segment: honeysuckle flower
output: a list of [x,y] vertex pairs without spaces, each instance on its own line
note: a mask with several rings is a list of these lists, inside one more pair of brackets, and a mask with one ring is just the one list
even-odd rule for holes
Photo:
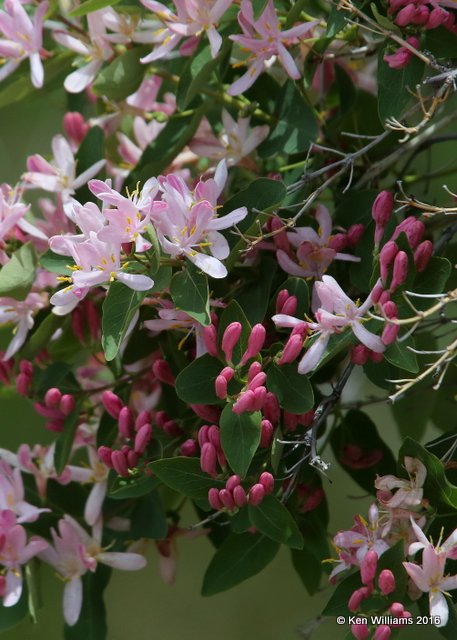
[[161,24],[157,21],[148,21],[141,19],[138,15],[120,14],[111,7],[106,7],[101,13],[101,19],[106,28],[113,33],[103,34],[104,40],[117,44],[126,44],[131,42],[142,43],[152,43],[156,41],[156,37],[154,32]]
[[[379,337],[366,329],[363,325],[367,311],[371,308],[373,302],[370,294],[362,305],[358,306],[346,295],[333,277],[324,275],[321,280],[315,283],[314,293],[320,305],[315,312],[316,322],[307,324],[316,337],[298,365],[298,372],[304,374],[313,370],[319,363],[324,353],[331,335],[342,331],[349,326],[360,342],[373,351],[381,353],[385,350],[385,346]],[[284,314],[277,314],[271,318],[278,327],[294,327],[303,323],[303,320]]]
[[63,46],[79,54],[87,63],[68,75],[64,82],[65,89],[70,93],[78,93],[84,90],[92,83],[103,64],[107,60],[113,55],[113,50],[108,40],[104,20],[104,11],[100,10],[87,14],[88,30],[88,38],[84,39],[75,36],[64,31],[54,31],[53,36],[56,41]]
[[419,525],[411,516],[410,518],[410,524],[417,539],[417,541],[411,543],[408,550],[408,555],[413,555],[420,550],[424,550],[431,545],[437,555],[445,559],[449,558],[452,559],[457,559],[457,529],[455,529],[443,543],[440,538],[437,545],[433,547],[431,540],[428,539]]
[[[219,230],[227,229],[245,218],[247,214],[247,207],[241,207],[222,217],[217,217],[217,200],[223,190],[227,177],[227,164],[223,161],[217,165],[214,177],[198,183],[193,194],[182,179],[172,174],[159,179],[163,200],[154,204],[151,216],[160,243],[165,252],[175,257],[185,256],[205,273],[215,278],[224,278],[228,273],[221,261],[229,256],[229,244]],[[212,255],[202,252],[206,247]]]
[[13,298],[7,297],[0,297],[0,326],[12,323],[16,325],[13,330],[14,335],[3,357],[3,360],[8,360],[21,348],[25,341],[28,333],[34,325],[34,314],[41,309],[47,306],[47,293],[29,293],[24,301],[19,301]]
[[176,47],[183,37],[198,37],[206,32],[210,45],[212,57],[216,57],[222,45],[222,37],[216,29],[217,23],[231,5],[234,0],[173,0],[177,11],[176,15],[163,4],[154,0],[141,0],[142,4],[158,17],[166,27],[155,33],[160,37],[161,44],[141,60],[144,64],[151,62],[167,55]]
[[107,482],[109,471],[107,466],[101,462],[95,449],[91,446],[87,446],[87,451],[89,463],[89,467],[80,467],[73,465],[68,466],[73,481],[84,483],[93,483],[93,485],[86,502],[84,512],[84,518],[88,525],[94,526],[100,517],[103,503],[107,492]]
[[0,535],[3,544],[0,544],[0,563],[6,571],[5,589],[3,595],[3,606],[8,607],[16,605],[20,599],[22,592],[23,581],[22,574],[22,565],[26,564],[31,558],[42,552],[48,547],[48,543],[44,540],[37,537],[32,537],[27,543],[27,537],[25,529],[17,523],[16,516],[10,509],[0,511]]
[[0,510],[10,509],[16,516],[18,524],[36,521],[41,513],[50,511],[50,509],[44,508],[39,508],[29,503],[24,500],[25,495],[21,472],[19,468],[12,469],[10,465],[4,460],[0,458]]
[[71,626],[75,624],[79,618],[82,605],[83,594],[81,578],[87,571],[95,572],[98,562],[114,568],[125,570],[138,570],[146,566],[146,559],[141,555],[136,553],[122,552],[108,552],[101,548],[100,529],[94,527],[92,537],[69,515],[65,515],[58,523],[58,533],[53,529],[51,530],[54,546],[50,546],[39,554],[40,558],[53,566],[66,582],[63,600],[64,617],[67,624]]
[[278,262],[284,271],[294,276],[320,278],[333,260],[341,260],[359,262],[360,258],[350,254],[337,252],[328,245],[331,239],[332,227],[332,219],[327,209],[322,205],[318,205],[314,216],[319,225],[318,232],[311,227],[299,227],[287,233],[287,237],[291,245],[295,248],[298,264],[284,251],[280,249],[276,253]]
[[252,152],[268,136],[269,128],[266,124],[249,129],[250,117],[239,117],[236,122],[229,113],[223,108],[222,117],[223,128],[218,137],[216,138],[207,119],[203,119],[194,137],[188,146],[195,154],[219,160],[225,159],[228,166],[235,165]]
[[[420,505],[423,497],[423,486],[427,473],[425,465],[419,460],[405,455],[404,462],[404,466],[409,476],[408,480],[391,475],[382,476],[378,476],[375,482],[375,487],[381,492],[378,498],[383,505],[390,508],[408,508]],[[391,489],[398,489],[392,496]],[[383,496],[383,492],[389,492]]]
[[[24,216],[30,211],[30,205],[27,205],[21,201],[21,191],[18,187],[13,188],[7,184],[0,184],[0,247],[2,246],[5,240],[11,233],[12,229],[16,226],[22,231],[33,238],[37,238],[43,240],[47,240],[47,236],[38,228],[27,220]],[[9,259],[0,248],[0,261],[3,264]]]
[[76,176],[76,161],[68,141],[61,135],[55,135],[52,140],[53,161],[50,163],[37,153],[27,159],[27,165],[28,171],[23,175],[24,182],[47,191],[59,193],[64,203],[68,203],[77,189],[86,184],[88,180],[97,174],[105,164],[106,160],[97,161],[82,173]]
[[42,45],[43,20],[48,7],[48,2],[44,1],[39,3],[32,20],[22,6],[20,0],[4,0],[4,10],[0,10],[0,31],[4,37],[0,42],[0,55],[9,61],[0,66],[0,81],[12,73],[24,59],[29,58],[32,85],[37,88],[42,88],[44,77],[44,71],[40,56]]
[[300,78],[301,74],[293,58],[287,49],[288,46],[297,42],[311,30],[320,21],[314,21],[302,24],[284,31],[280,31],[280,24],[274,7],[273,0],[269,0],[259,18],[255,21],[252,3],[248,0],[242,0],[238,20],[244,35],[230,35],[230,39],[238,43],[243,51],[247,51],[251,54],[245,62],[248,66],[246,73],[233,83],[228,90],[229,95],[235,96],[245,91],[252,86],[257,78],[265,69],[265,63],[274,56],[278,58],[288,76],[296,80]]
[[199,357],[207,352],[203,336],[203,327],[200,323],[183,311],[178,310],[171,302],[164,300],[159,300],[162,308],[158,310],[159,318],[145,321],[143,326],[156,334],[165,330],[177,330],[184,331],[185,335],[182,342],[184,342],[191,333],[195,333],[196,349],[196,357]]
[[[403,562],[403,565],[409,576],[418,589],[425,593],[429,593],[429,601],[430,615],[436,618],[435,626],[442,627],[447,624],[449,616],[449,610],[445,595],[449,591],[457,589],[457,575],[452,576],[444,574],[446,559],[446,554],[434,548],[430,542],[427,541],[422,543],[422,567],[412,562]],[[455,546],[457,537],[457,531],[452,534]],[[415,528],[420,528],[415,525]]]

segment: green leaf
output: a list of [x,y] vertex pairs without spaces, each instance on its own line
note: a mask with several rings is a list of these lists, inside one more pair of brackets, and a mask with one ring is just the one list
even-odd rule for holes
[[395,460],[393,454],[379,435],[373,422],[364,412],[357,410],[350,410],[339,425],[333,432],[330,441],[336,458],[341,465],[360,486],[370,494],[374,494],[376,490],[373,484],[377,474],[384,475],[395,473]]
[[144,473],[138,473],[140,474],[126,478],[115,475],[113,483],[109,487],[108,497],[117,500],[121,500],[141,497],[153,491],[158,485],[157,478],[152,477]]
[[201,89],[210,79],[212,74],[218,67],[221,61],[229,54],[232,44],[228,38],[224,38],[221,50],[215,58],[212,57],[211,48],[207,45],[201,50],[190,57],[180,76],[180,80],[176,92],[177,105],[180,110],[184,110],[192,101],[195,97],[202,93]]
[[267,311],[272,283],[277,271],[277,261],[270,256],[266,256],[260,263],[257,268],[257,272],[254,271],[257,267],[252,267],[254,279],[246,284],[240,295],[237,296],[237,301],[241,307],[251,325],[263,322]]
[[154,141],[149,144],[144,151],[138,163],[135,168],[129,175],[126,180],[126,187],[135,188],[138,181],[143,182],[153,176],[159,175],[163,170],[167,168],[194,135],[204,114],[209,107],[209,103],[205,102],[190,113],[184,115],[178,114],[172,116]]
[[390,52],[390,47],[388,43],[384,47],[380,49],[378,59],[378,105],[379,115],[382,122],[389,118],[400,118],[405,110],[412,97],[410,91],[414,91],[417,84],[421,81],[424,70],[424,63],[414,56],[406,67],[399,69],[394,69],[390,68],[383,58],[386,53]]
[[386,30],[390,32],[395,33],[401,37],[402,33],[398,26],[390,20],[385,16],[379,13],[375,3],[371,1],[370,6],[377,23]]
[[132,526],[131,529],[131,536],[135,539],[143,538],[156,539],[163,539],[167,537],[168,529],[168,524],[165,512],[159,495],[157,491],[153,491],[136,502],[131,517]]
[[271,495],[266,495],[260,505],[255,506],[249,505],[249,513],[251,521],[258,531],[269,537],[271,539],[295,549],[302,549],[304,544],[304,540],[296,522],[288,510],[278,499]]
[[25,300],[35,279],[35,272],[37,264],[37,258],[35,250],[31,243],[26,243],[13,253],[10,260],[0,270],[0,296],[5,296],[14,298],[17,300]]
[[21,352],[21,357],[28,359],[32,359],[43,349],[49,345],[50,340],[57,330],[62,326],[66,319],[66,316],[57,316],[51,312],[44,318],[38,327],[28,339],[24,347]]
[[304,547],[300,550],[295,549],[291,550],[292,561],[294,568],[306,589],[310,595],[314,595],[318,590],[323,572],[323,566],[322,562],[329,557],[329,549],[327,541],[327,533],[321,520],[315,512],[310,512],[305,514],[301,528],[301,530],[304,540]]
[[[438,293],[443,292],[452,270],[451,262],[446,258],[437,256],[433,256],[430,261],[426,269],[422,272],[417,274],[415,279],[413,288],[414,292],[423,294]],[[420,310],[426,310],[430,305],[430,299],[422,299],[414,297],[412,300],[415,307]]]
[[83,16],[98,10],[106,7],[111,6],[118,4],[121,0],[87,0],[71,11],[69,15],[72,17],[78,17]]
[[304,99],[293,83],[290,79],[281,90],[278,100],[280,107],[277,123],[270,135],[258,148],[258,152],[261,157],[268,157],[276,153],[294,154],[307,151],[311,142],[317,138],[318,130],[316,118],[313,110]]
[[391,406],[392,413],[397,424],[402,437],[410,436],[417,440],[421,440],[426,428],[435,404],[438,399],[437,392],[425,385],[417,384],[404,396],[394,402]]
[[28,597],[27,588],[24,586],[21,597],[18,603],[11,607],[5,607],[0,604],[0,633],[13,627],[23,620],[28,613],[29,610],[28,605]]
[[103,597],[104,591],[108,584],[111,574],[111,569],[99,563],[95,573],[88,572],[82,577],[83,583],[83,603],[80,616],[76,624],[72,626],[65,625],[64,630],[64,634],[65,640],[105,640],[107,636],[106,611]]
[[265,9],[268,2],[268,0],[252,0],[253,11],[255,20],[257,20],[262,14]]
[[208,353],[195,360],[182,371],[178,375],[176,381],[176,393],[180,399],[191,404],[212,404],[218,402],[219,400],[215,392],[215,380],[222,368],[221,362],[209,355]]
[[399,466],[401,471],[404,461],[404,457],[409,456],[419,459],[425,466],[427,470],[427,474],[424,484],[424,497],[440,512],[448,512],[450,507],[457,511],[457,487],[448,481],[442,461],[423,447],[417,442],[411,438],[407,437],[404,441],[399,453]]
[[349,612],[347,604],[353,592],[362,586],[361,580],[359,571],[342,580],[338,585],[330,598],[321,615],[333,617],[340,615],[344,616],[348,614]]
[[218,325],[218,344],[221,345],[223,336],[226,328],[233,322],[240,322],[242,329],[238,342],[233,349],[233,363],[238,364],[246,348],[251,331],[251,326],[239,304],[236,300],[232,300],[223,312]]
[[55,362],[45,369],[43,370],[39,370],[33,380],[34,386],[39,396],[44,396],[47,390],[53,387],[58,387],[62,393],[73,393],[80,390],[79,386],[72,372],[72,367],[70,364],[61,362]]
[[268,369],[267,380],[267,388],[276,395],[281,405],[285,410],[295,414],[304,413],[313,408],[314,402],[313,389],[306,375],[299,374],[297,370],[297,364],[293,363],[280,366],[274,363]]
[[341,9],[338,9],[336,5],[332,5],[327,20],[327,31],[326,35],[331,38],[335,37],[338,33],[344,29],[347,25],[346,19],[347,15],[345,11]]
[[213,487],[222,488],[225,486],[223,482],[212,478],[201,470],[199,460],[194,458],[182,457],[176,457],[174,458],[158,460],[149,464],[148,467],[164,484],[176,491],[188,497],[198,501],[207,508],[209,507],[207,497],[209,489]]
[[100,71],[93,85],[93,89],[96,94],[115,101],[119,101],[134,93],[140,85],[143,79],[146,67],[140,62],[140,58],[145,56],[150,50],[150,47],[144,46],[140,46],[126,51],[107,66]]
[[417,373],[419,371],[419,367],[415,353],[407,347],[414,347],[414,341],[412,337],[410,337],[400,343],[397,341],[389,345],[384,353],[386,360],[395,366],[413,373]]
[[432,30],[425,30],[425,39],[423,43],[423,49],[431,52],[435,57],[442,58],[448,58],[453,59],[457,58],[457,52],[455,40],[455,33],[452,31],[444,27],[439,27]]
[[55,441],[55,445],[54,464],[57,475],[60,475],[71,457],[73,442],[79,421],[80,413],[80,406],[76,404],[75,408],[71,414],[65,418],[63,430]]
[[247,533],[229,535],[219,548],[210,563],[204,577],[202,592],[202,596],[210,596],[227,590],[239,584],[263,570],[274,558],[279,548],[279,544],[262,535]]
[[110,286],[102,308],[103,313],[102,322],[102,344],[107,361],[112,361],[117,355],[127,330],[134,317],[135,314],[146,295],[146,292],[134,291],[119,281],[115,281]]
[[73,265],[73,259],[70,257],[57,254],[48,249],[39,259],[39,265],[48,271],[61,275],[71,275],[72,271],[68,265]]
[[243,478],[245,477],[260,442],[261,432],[261,422],[262,416],[259,411],[248,413],[246,412],[240,415],[234,413],[232,409],[233,403],[226,405],[221,415],[220,422],[220,432],[222,448],[232,470]]
[[207,276],[191,263],[188,262],[185,269],[175,274],[172,279],[170,286],[170,293],[177,309],[185,312],[204,326],[211,325],[211,320],[209,304],[209,293]]

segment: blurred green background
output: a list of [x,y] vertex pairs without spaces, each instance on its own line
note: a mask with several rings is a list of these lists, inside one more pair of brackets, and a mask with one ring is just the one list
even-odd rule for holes
[[[139,573],[115,572],[106,593],[109,631],[109,640],[132,638],[139,640],[215,640],[247,640],[253,638],[261,640],[295,640],[306,637],[304,629],[318,615],[332,592],[327,586],[312,599],[308,596],[292,568],[287,551],[283,550],[264,572],[229,592],[209,598],[199,596],[204,572],[211,556],[210,544],[204,537],[193,541],[179,540],[179,558],[177,584],[173,587],[164,585],[159,576],[156,550],[151,545],[148,568]],[[61,120],[66,107],[66,96],[60,91],[53,91],[0,109],[0,181],[15,183],[24,169],[26,156],[32,153],[49,154],[51,136],[61,131]],[[2,636],[9,640],[62,639],[62,582],[45,566],[40,573],[42,603],[35,626],[28,619]],[[15,397],[4,389],[0,393],[0,446],[15,449],[22,442],[46,442],[49,436],[27,400]],[[366,513],[370,501],[342,470],[336,465],[330,469],[329,482],[324,482],[331,513],[330,532],[351,527],[353,515],[359,512]],[[371,413],[384,437],[394,450],[398,450],[399,439],[389,408],[377,405]],[[348,627],[338,627],[333,619],[327,619],[312,635],[313,640],[338,640],[346,635]],[[432,639],[440,637],[434,628],[414,627],[403,630],[402,638]],[[368,387],[363,388],[355,379],[345,396],[349,400],[357,400],[374,391]],[[455,157],[449,144],[439,146],[440,164],[449,170],[449,162],[455,163]],[[438,435],[437,429],[428,426],[427,440]],[[414,189],[419,196],[424,185],[420,184]],[[331,453],[325,453],[325,459],[331,461]],[[189,513],[189,524],[196,519]],[[425,167],[428,158],[420,158]]]

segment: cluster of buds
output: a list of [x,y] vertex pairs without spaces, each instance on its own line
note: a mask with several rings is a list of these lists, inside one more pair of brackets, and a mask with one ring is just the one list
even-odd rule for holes
[[145,452],[152,438],[151,414],[147,411],[141,411],[136,417],[131,409],[122,402],[121,398],[111,391],[105,391],[102,395],[102,403],[109,415],[118,421],[119,436],[125,444],[119,449],[114,450],[107,446],[99,446],[98,451],[99,457],[108,468],[113,469],[121,476],[129,477],[129,470],[136,467],[140,458]]
[[259,505],[263,500],[265,496],[272,493],[274,489],[274,478],[270,472],[263,472],[260,476],[257,483],[253,484],[247,491],[241,484],[241,478],[237,475],[230,476],[227,480],[224,489],[211,488],[208,493],[208,500],[212,508],[218,511],[224,508],[231,512],[248,504],[255,506]]
[[442,7],[438,6],[434,3],[430,3],[425,0],[390,0],[388,13],[391,15],[396,13],[395,22],[399,27],[406,27],[412,25],[429,30],[442,26],[449,28],[453,27],[455,22],[455,15]]
[[[28,396],[30,391],[31,386],[33,377],[33,366],[31,362],[27,360],[21,360],[19,364],[19,373],[16,379],[16,390],[19,395]],[[7,363],[10,361],[2,361],[2,365],[5,367],[8,367]],[[5,374],[8,370],[8,368],[4,368]]]
[[[399,621],[403,618],[412,618],[412,613],[404,608],[403,604],[399,602],[394,602],[383,615],[385,617],[395,619],[398,621],[391,624],[383,624],[379,625],[374,629],[373,640],[389,640],[392,633],[392,628],[398,628],[405,625]],[[351,624],[351,631],[356,640],[367,640],[370,636],[371,632],[367,623],[363,622],[359,623]]]
[[78,112],[68,112],[64,115],[63,122],[63,127],[71,145],[73,152],[78,151],[77,150],[84,139],[90,128],[90,124],[84,120],[84,118],[82,114]]
[[198,441],[200,448],[200,465],[202,470],[213,477],[217,477],[217,462],[223,470],[226,466],[226,459],[222,449],[220,438],[220,430],[218,426],[214,425],[204,425],[199,429],[198,436]]
[[45,395],[43,404],[38,402],[34,404],[35,411],[47,419],[45,426],[49,431],[59,432],[63,431],[66,418],[72,413],[75,407],[75,400],[73,394],[64,394],[56,387],[48,389]]
[[377,353],[371,350],[364,345],[360,344],[353,347],[350,355],[352,363],[358,365],[364,365],[370,360],[376,363],[378,363],[382,361],[384,357],[383,353]]
[[[252,329],[248,339],[247,347],[242,355],[238,366],[244,366],[251,359],[255,358],[260,352],[264,345],[266,334],[265,327],[261,324],[256,324]],[[229,365],[233,365],[233,350],[238,343],[242,332],[242,325],[238,322],[231,322],[226,328],[222,337],[221,347],[225,357],[226,361]]]

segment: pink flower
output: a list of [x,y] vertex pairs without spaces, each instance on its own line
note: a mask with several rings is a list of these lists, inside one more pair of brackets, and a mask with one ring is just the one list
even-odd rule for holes
[[101,462],[95,449],[91,446],[87,446],[87,450],[89,462],[89,467],[79,467],[72,465],[67,466],[71,474],[71,480],[82,483],[91,483],[93,484],[85,505],[84,514],[84,518],[88,525],[94,526],[100,517],[102,511],[102,507],[107,491],[107,481],[109,472],[109,468]]
[[141,555],[136,553],[122,552],[106,552],[100,545],[101,529],[94,530],[92,538],[71,516],[67,515],[58,522],[59,534],[52,528],[53,547],[49,547],[40,554],[40,558],[53,566],[65,581],[63,608],[65,620],[69,626],[76,624],[81,611],[83,595],[81,577],[88,571],[95,572],[98,562],[114,568],[125,570],[138,570],[146,566],[146,559]]
[[216,57],[222,45],[222,38],[216,28],[217,23],[230,6],[234,0],[173,0],[177,10],[177,14],[175,14],[163,4],[154,0],[141,0],[142,4],[156,15],[164,23],[165,27],[157,32],[160,38],[160,45],[141,60],[145,64],[163,57],[170,53],[184,37],[198,37],[205,31],[210,43],[212,58]]
[[36,521],[41,513],[50,511],[50,509],[44,508],[38,508],[24,500],[24,487],[20,470],[16,468],[13,470],[5,460],[1,459],[0,462],[0,510],[9,509],[16,515],[18,524],[26,522],[32,522]]
[[157,22],[142,20],[136,15],[130,15],[127,13],[119,13],[111,7],[106,7],[101,13],[101,19],[106,28],[114,33],[103,34],[104,40],[117,44],[127,44],[131,42],[142,43],[151,43],[156,41],[156,36],[153,30],[159,26]]
[[302,76],[287,48],[288,45],[298,42],[300,38],[307,34],[313,26],[317,25],[318,21],[309,22],[281,32],[279,21],[274,8],[273,0],[269,0],[261,16],[255,21],[252,4],[247,0],[242,0],[238,20],[244,34],[229,36],[232,40],[238,43],[242,49],[252,53],[246,62],[249,66],[245,74],[231,85],[227,93],[233,96],[238,95],[251,87],[257,78],[265,69],[265,63],[274,56],[278,57],[288,76],[294,79],[298,79]]
[[24,301],[19,301],[13,298],[5,297],[0,297],[0,326],[11,323],[16,325],[13,331],[14,336],[10,342],[6,351],[3,356],[2,360],[7,360],[13,356],[23,345],[30,330],[34,325],[34,314],[47,305],[47,293],[29,293]]
[[[423,497],[423,486],[427,473],[426,468],[420,460],[405,455],[404,466],[409,476],[409,480],[390,475],[380,477],[378,476],[375,482],[375,487],[379,490],[384,491],[388,491],[391,497],[385,498],[383,495],[378,497],[382,504],[390,508],[407,508],[420,505]],[[390,493],[392,489],[398,489],[393,495]]]
[[36,187],[52,192],[60,193],[64,203],[68,203],[72,194],[82,186],[86,184],[88,180],[96,175],[106,163],[106,160],[101,160],[95,163],[78,176],[76,176],[76,162],[70,145],[66,139],[61,135],[55,135],[52,141],[53,161],[50,163],[38,154],[29,157],[27,161],[28,172],[24,174],[23,178],[25,182]]
[[22,594],[22,565],[26,564],[31,558],[47,549],[48,543],[37,537],[32,537],[27,544],[26,532],[24,528],[17,523],[15,514],[10,510],[2,510],[0,513],[0,535],[3,539],[3,543],[0,547],[0,564],[6,569],[6,577],[5,590],[3,596],[3,606],[8,607],[14,606],[19,601]]
[[332,236],[332,219],[327,209],[322,205],[318,205],[315,215],[319,228],[317,232],[312,227],[299,227],[292,231],[287,233],[287,237],[290,243],[296,250],[296,256],[298,263],[291,259],[284,250],[278,249],[277,254],[277,259],[283,270],[292,275],[302,277],[313,277],[317,279],[321,277],[333,260],[341,260],[359,262],[361,258],[348,254],[338,252],[328,246]]
[[5,0],[4,5],[5,11],[0,10],[0,30],[6,39],[0,40],[0,54],[9,60],[0,70],[0,81],[12,73],[19,65],[22,60],[29,58],[32,85],[37,88],[42,88],[44,77],[43,67],[40,56],[42,45],[43,20],[49,4],[45,1],[39,3],[32,21],[19,0]]
[[[163,250],[174,257],[185,256],[200,269],[214,278],[224,278],[228,273],[221,261],[229,256],[229,244],[219,230],[228,228],[244,219],[248,213],[246,207],[241,207],[220,218],[217,217],[217,200],[223,190],[227,177],[227,166],[223,160],[217,167],[214,177],[198,183],[193,193],[189,189],[183,179],[172,174],[159,179],[163,201],[155,203],[151,217]],[[203,252],[207,248],[212,255]]]
[[[0,185],[0,247],[1,247],[15,226],[25,233],[35,238],[43,240],[47,240],[47,236],[24,217],[30,211],[30,205],[27,205],[21,201],[21,190],[16,187],[12,188],[7,183]],[[8,259],[0,248],[0,259],[1,264],[5,264]]]

